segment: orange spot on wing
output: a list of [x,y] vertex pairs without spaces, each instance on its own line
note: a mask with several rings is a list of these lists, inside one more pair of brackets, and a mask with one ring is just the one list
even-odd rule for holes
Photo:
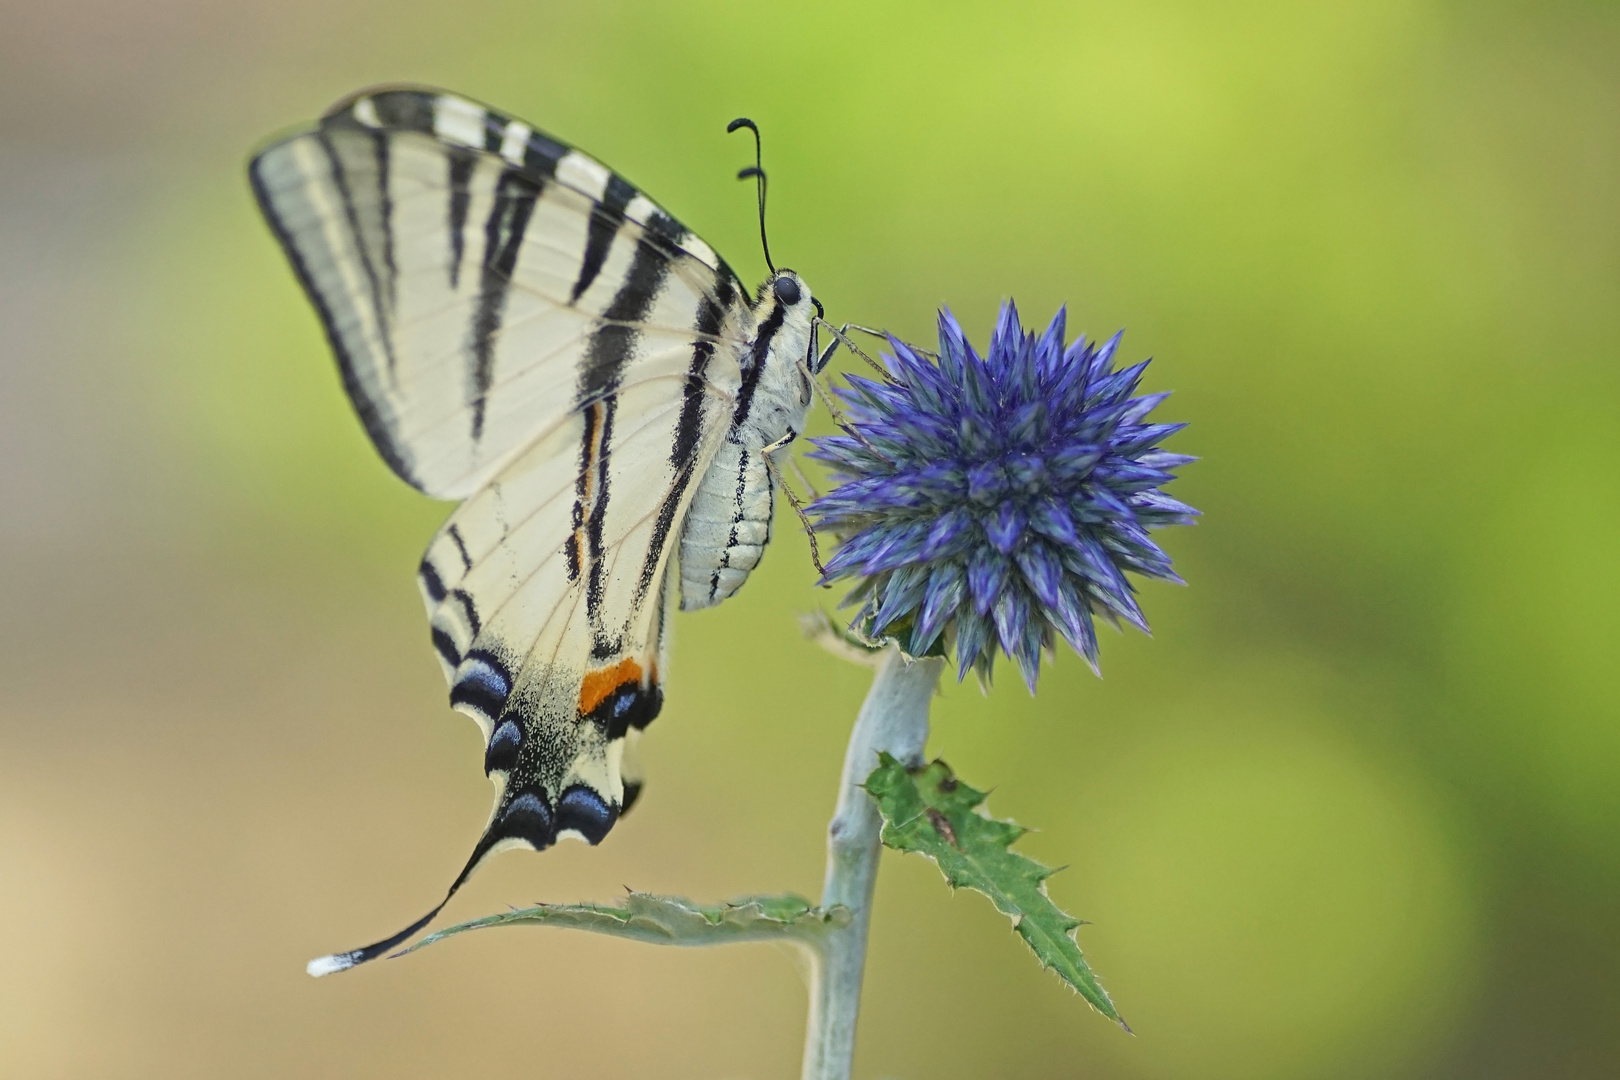
[[639,665],[633,658],[627,658],[612,667],[588,672],[582,682],[579,699],[579,711],[581,715],[588,714],[620,687],[632,682],[640,684],[642,673]]

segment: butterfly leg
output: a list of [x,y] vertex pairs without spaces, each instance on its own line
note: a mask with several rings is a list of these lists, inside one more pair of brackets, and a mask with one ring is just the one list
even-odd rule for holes
[[[851,330],[886,340],[888,336],[887,332],[847,322],[842,329],[847,333]],[[924,349],[910,343],[906,344],[912,351],[937,360],[938,353]]]
[[771,443],[761,448],[758,452],[768,457],[775,452],[794,442],[798,437],[800,433],[790,428],[787,434]]
[[803,505],[789,484],[771,455],[776,451],[786,446],[797,438],[799,433],[790,429],[786,435],[765,447],[760,452],[768,468],[787,498],[791,506],[800,519],[804,531],[809,541],[813,563],[820,574],[825,577],[826,571],[820,560],[817,540],[813,525],[808,518]]
[[798,464],[795,457],[790,456],[787,460],[790,467],[799,481],[808,491],[812,501],[821,497],[820,493]]
[[831,392],[822,385],[819,380],[811,379],[811,385],[814,392],[818,394],[838,427],[846,434],[858,441],[876,456],[887,459],[885,455],[870,443],[862,434],[859,429],[850,424],[844,416]]
[[834,328],[831,323],[823,321],[820,325],[825,325],[833,335],[834,339],[818,359],[817,371],[822,370],[840,344],[870,365],[887,379],[890,372],[863,350],[849,337],[848,332],[853,329],[880,337],[886,337],[882,333],[848,323],[840,328]]
[[[816,365],[816,371],[822,371],[840,344],[857,355],[887,378],[889,374],[887,370],[864,351],[854,344],[848,334],[853,331],[877,338],[887,340],[888,334],[884,331],[852,323],[846,323],[836,329],[829,323],[821,320],[821,325],[825,325],[835,338],[819,356]],[[908,347],[915,352],[933,359],[938,360],[938,353],[908,343]]]
[[[820,353],[812,370],[817,373],[822,372],[841,343],[836,335],[833,341]],[[826,324],[831,331],[831,324]]]

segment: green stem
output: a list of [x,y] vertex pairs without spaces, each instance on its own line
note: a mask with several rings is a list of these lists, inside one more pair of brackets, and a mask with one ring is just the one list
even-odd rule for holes
[[881,818],[875,803],[860,785],[878,767],[880,750],[911,766],[921,765],[928,732],[929,703],[945,664],[940,658],[906,660],[892,644],[878,657],[876,677],[858,716],[847,749],[836,810],[828,828],[828,857],[822,907],[842,906],[854,915],[846,926],[828,932],[812,955],[809,1015],[802,1074],[803,1080],[848,1080],[851,1069],[871,906],[880,852]]

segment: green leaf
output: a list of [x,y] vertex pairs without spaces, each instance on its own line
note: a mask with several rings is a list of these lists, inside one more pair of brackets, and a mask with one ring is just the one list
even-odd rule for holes
[[549,925],[617,936],[650,943],[689,946],[770,940],[817,944],[826,931],[848,925],[852,916],[847,908],[816,909],[804,898],[793,895],[748,897],[720,905],[700,905],[684,899],[631,892],[620,904],[541,904],[464,922],[434,933],[395,955],[412,952],[450,936],[487,927],[526,924]]
[[951,888],[968,887],[987,895],[997,909],[1011,918],[1014,927],[1044,966],[1052,970],[1104,1015],[1129,1030],[1086,963],[1073,933],[1082,922],[1060,910],[1048,897],[1044,881],[1057,871],[1010,850],[1010,845],[1027,832],[1024,827],[979,813],[986,794],[960,782],[940,759],[913,771],[886,753],[880,755],[880,766],[867,779],[864,786],[877,802],[884,819],[881,842],[899,851],[921,853],[937,863]]

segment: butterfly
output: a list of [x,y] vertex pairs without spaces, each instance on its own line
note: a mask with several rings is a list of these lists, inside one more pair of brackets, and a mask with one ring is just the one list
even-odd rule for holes
[[492,817],[441,903],[402,932],[369,946],[311,961],[311,975],[340,971],[382,955],[424,927],[487,857],[513,847],[543,850],[564,837],[599,843],[642,790],[635,743],[662,706],[669,610],[712,607],[740,589],[768,543],[778,481],[769,455],[801,434],[825,355],[816,355],[821,306],[796,272],[776,268],[752,294],[715,250],[614,171],[529,124],[445,91],[407,86],[366,90],[337,104],[313,128],[275,142],[250,161],[249,177],[260,208],[321,320],[348,394],[375,447],[397,476],[427,495],[461,502],[430,543],[416,575],[453,707],[478,721],[486,742],[484,769],[497,788]]

